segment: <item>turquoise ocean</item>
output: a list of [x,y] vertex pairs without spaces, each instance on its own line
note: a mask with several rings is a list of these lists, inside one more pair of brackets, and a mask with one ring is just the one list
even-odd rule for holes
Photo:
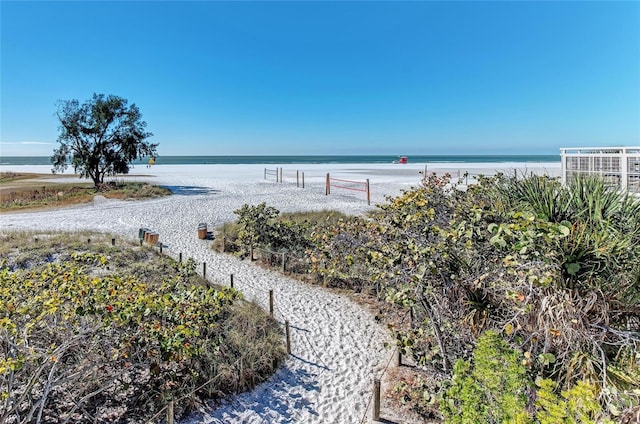
[[[157,156],[155,165],[226,164],[320,164],[329,163],[333,164],[350,163],[366,164],[389,163],[399,160],[400,156],[390,155],[324,155],[292,156],[288,155],[280,156]],[[503,163],[510,162],[521,163],[560,162],[560,155],[407,155],[408,163]],[[0,165],[50,165],[50,156],[0,156]],[[148,163],[148,158],[133,163],[137,164],[144,164]]]

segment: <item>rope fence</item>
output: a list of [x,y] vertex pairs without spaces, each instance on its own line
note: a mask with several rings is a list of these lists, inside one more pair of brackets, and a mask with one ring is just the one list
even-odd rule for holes
[[[264,292],[262,302],[254,292],[253,300],[246,298],[242,301],[252,301],[258,304],[264,304],[269,305],[264,309],[283,327],[287,354],[292,355],[294,350],[292,344],[291,324],[286,314],[278,305],[274,290],[261,287],[256,287],[248,281],[239,280],[235,274],[229,274],[228,286],[236,289],[238,282],[255,292],[260,291]],[[275,252],[265,248],[257,248],[252,250],[259,253],[259,257],[252,260],[264,260],[268,263],[272,263],[281,272],[294,272],[307,273],[307,267],[310,263],[309,258],[288,254],[284,252]],[[372,416],[374,421],[380,421],[381,401],[380,403],[381,380],[395,359],[397,366],[402,366],[402,358],[399,349],[395,347],[384,368],[373,377],[373,392],[368,401],[361,422],[366,422],[366,417],[373,402],[373,409]],[[175,404],[193,396],[198,392],[222,376],[223,370],[193,390],[177,398],[168,400],[165,406],[158,411],[148,422],[154,422],[164,416],[166,423],[174,423]],[[177,254],[166,250],[162,242],[157,241],[158,233],[152,231],[147,228],[140,228],[138,235],[141,247],[146,244],[153,248],[157,248],[159,253],[171,256],[180,263],[185,259],[182,251]],[[304,330],[297,333],[307,343],[318,362],[321,369],[319,375],[330,369],[321,359],[321,356],[316,347]],[[242,378],[242,364],[243,358],[241,357],[233,364],[233,368],[237,370],[238,389]],[[202,262],[201,274],[207,283],[211,284],[207,276],[207,262]],[[303,267],[290,266],[294,260],[307,265]],[[110,241],[111,246],[116,246],[116,238],[112,237]],[[96,243],[95,239],[88,237],[87,244]],[[298,415],[303,411],[299,410],[295,414]],[[38,236],[33,239],[38,243]],[[226,283],[216,283],[222,286]],[[226,244],[233,244],[228,240]],[[407,313],[402,321],[406,320]],[[150,238],[150,234],[154,236]]]
[[[271,268],[283,273],[309,275],[311,260],[305,256],[299,256],[286,252],[278,252],[263,247],[249,248],[251,261],[260,261]],[[382,380],[388,370],[392,365],[398,367],[405,366],[401,349],[395,346],[384,368],[373,376],[373,389],[366,406],[360,423],[366,422],[367,415],[371,412],[373,421],[381,421],[382,404],[381,400]],[[286,317],[274,300],[273,290],[269,290],[269,310],[273,317],[275,313],[282,317]],[[318,360],[320,355],[306,333],[302,332],[303,336]],[[286,327],[287,351],[291,355],[289,336],[290,323],[283,318],[283,322]],[[401,319],[400,325],[404,324],[409,317],[412,321],[413,309],[409,309]],[[329,368],[320,360],[323,372]],[[225,246],[238,244],[227,240]],[[233,288],[234,278],[231,274],[231,284]],[[375,287],[379,295],[379,287]],[[292,264],[297,262],[297,266]],[[371,408],[373,402],[373,410]]]

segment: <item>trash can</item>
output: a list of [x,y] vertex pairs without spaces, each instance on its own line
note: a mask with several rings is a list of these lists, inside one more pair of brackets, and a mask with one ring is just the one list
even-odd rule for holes
[[139,231],[139,238],[140,240],[144,240],[145,238],[145,233],[151,231],[147,228],[140,228]]
[[152,245],[157,245],[159,238],[159,233],[155,232],[150,232],[146,234],[148,234],[148,238],[147,242]]
[[198,226],[197,235],[198,233],[198,238],[202,240],[207,238],[207,227],[206,223],[200,223]]

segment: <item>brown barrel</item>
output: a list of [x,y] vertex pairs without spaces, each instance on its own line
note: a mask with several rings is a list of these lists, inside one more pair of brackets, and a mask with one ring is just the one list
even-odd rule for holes
[[197,230],[198,238],[201,239],[206,239],[207,237],[207,227],[206,223],[200,223]]

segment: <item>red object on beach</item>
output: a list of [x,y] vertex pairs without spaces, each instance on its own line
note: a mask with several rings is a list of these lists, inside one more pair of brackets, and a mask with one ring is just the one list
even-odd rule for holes
[[402,156],[402,158],[401,156],[398,162],[400,164],[407,164],[408,162],[408,160],[406,156]]

